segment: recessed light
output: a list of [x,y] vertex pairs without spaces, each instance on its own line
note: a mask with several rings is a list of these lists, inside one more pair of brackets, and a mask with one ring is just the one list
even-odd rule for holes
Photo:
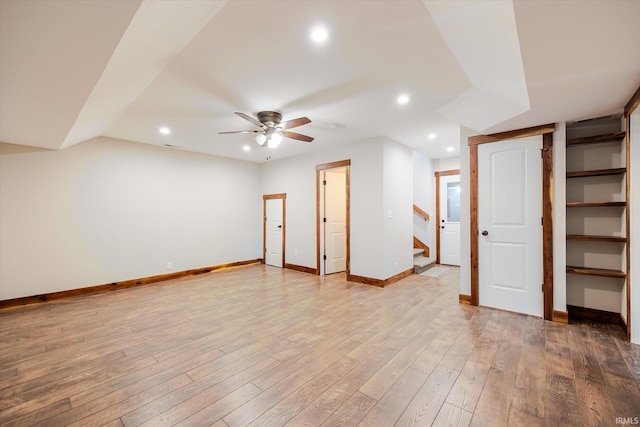
[[431,140],[435,139],[437,135],[434,133],[429,133],[431,134],[427,134],[429,135],[427,136],[429,140]]
[[448,152],[452,152],[454,151],[454,147],[447,147],[446,151]]
[[327,41],[329,36],[328,31],[324,26],[318,25],[311,30],[310,36],[312,41],[317,44],[323,44]]
[[246,153],[247,152],[251,150],[251,147],[247,145],[245,145],[244,147],[243,145],[243,149]]
[[167,127],[160,127],[159,130],[160,133],[164,135],[167,135],[171,133],[170,129]]
[[409,95],[405,94],[402,94],[398,96],[397,101],[398,104],[401,105],[407,104],[409,101],[410,100]]

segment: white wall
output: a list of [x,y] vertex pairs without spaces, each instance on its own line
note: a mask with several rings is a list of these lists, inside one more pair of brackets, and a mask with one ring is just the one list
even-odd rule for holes
[[[407,249],[411,263],[412,233],[411,227],[412,203],[412,167],[410,150],[386,138],[375,138],[328,150],[281,160],[271,161],[262,165],[262,194],[287,193],[287,227],[285,257],[287,263],[316,268],[316,204],[315,165],[351,159],[350,178],[351,274],[384,280],[391,276],[397,261],[399,273],[406,262],[403,249],[398,249],[399,243],[408,239]],[[392,210],[392,227],[399,235],[392,241],[385,241],[386,209]],[[384,199],[385,184],[392,191],[402,186],[400,195]],[[385,154],[396,161],[397,165],[384,165]],[[403,225],[396,229],[395,224],[406,220],[410,226]],[[390,245],[398,253],[390,254],[385,245]],[[384,173],[386,166],[391,173]],[[407,239],[405,227],[409,232]]]
[[460,133],[460,175],[461,191],[460,236],[461,240],[460,245],[460,252],[461,256],[460,263],[460,294],[471,295],[470,282],[470,221],[470,163],[468,141],[469,137],[478,133],[462,126]]
[[553,221],[553,254],[554,258],[553,267],[554,294],[553,303],[553,309],[559,311],[566,311],[566,293],[567,289],[566,285],[567,281],[566,266],[566,208],[566,123],[557,123],[553,138]]
[[412,150],[405,146],[395,142],[385,142],[383,148],[383,192],[384,240],[381,263],[383,267],[383,274],[386,278],[413,268],[413,159]]
[[238,261],[261,258],[261,223],[260,166],[255,164],[106,138],[100,138],[59,151],[35,151],[4,144],[0,161],[0,299],[8,299],[168,273],[166,262],[172,262],[172,270],[177,271]]
[[430,254],[429,259],[435,261],[436,257],[435,224],[436,217],[435,204],[435,186],[434,165],[435,161],[420,153],[413,151],[413,183],[414,185],[413,198],[415,204],[430,215],[430,220],[426,221],[418,215],[413,214],[413,232],[416,237],[430,248]]
[[631,218],[630,219],[630,238],[631,261],[630,270],[631,302],[631,340],[633,343],[640,344],[640,109],[637,109],[635,113],[631,116],[631,153],[630,157],[631,163],[629,172],[631,180],[630,188],[632,189],[629,202]]
[[[442,171],[455,170],[460,169],[460,156],[454,156],[456,157],[451,157],[438,159],[434,160],[434,171]],[[468,147],[467,150],[468,152]]]

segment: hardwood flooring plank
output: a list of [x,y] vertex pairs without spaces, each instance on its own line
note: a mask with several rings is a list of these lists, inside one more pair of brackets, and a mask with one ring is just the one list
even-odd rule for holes
[[508,425],[515,427],[545,427],[546,425],[544,419],[535,416],[531,414],[516,408],[517,407],[512,406],[509,414]]
[[375,400],[359,392],[355,392],[352,396],[331,415],[321,426],[324,427],[334,427],[355,426],[359,424],[360,422],[376,403]]
[[382,396],[359,424],[359,426],[392,426],[402,414],[406,407],[411,401],[427,379],[427,375],[415,370],[409,368],[389,387],[386,393]]
[[343,404],[376,372],[397,353],[397,350],[383,347],[353,368],[348,373],[310,404],[290,421],[286,424],[289,426],[319,426],[324,422]]
[[467,411],[473,413],[490,369],[497,350],[497,347],[487,347],[480,345],[474,348],[465,365],[448,395],[446,401]]
[[466,427],[471,423],[472,414],[460,408],[445,402],[442,406],[437,416],[432,425],[435,427]]
[[416,394],[395,424],[395,426],[430,426],[437,417],[444,403],[447,396],[457,377],[459,372],[443,366],[438,366],[428,378]]
[[578,408],[577,396],[574,379],[565,377],[552,372],[547,373],[546,385],[544,398],[545,412],[545,424],[550,425],[582,425],[577,408]]

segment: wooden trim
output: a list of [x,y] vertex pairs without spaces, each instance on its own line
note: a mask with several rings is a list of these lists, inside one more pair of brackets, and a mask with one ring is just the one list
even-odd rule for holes
[[625,202],[567,202],[566,205],[567,208],[592,207],[624,207],[628,204]]
[[[629,109],[629,114],[625,116],[625,123],[626,135],[625,142],[626,178],[626,192],[625,201],[627,202],[626,213],[626,252],[626,323],[624,327],[628,339],[631,340],[631,271],[630,267],[631,261],[631,252],[630,248],[631,244],[630,224],[631,212],[631,176],[630,172],[631,168],[631,114],[636,108],[640,102],[640,87],[632,98],[632,102],[628,103]],[[628,111],[625,107],[625,113]]]
[[552,319],[553,322],[568,324],[569,322],[568,316],[569,316],[567,311],[561,311],[553,310]]
[[567,235],[566,238],[567,240],[578,241],[585,241],[608,242],[617,242],[622,243],[627,242],[628,238],[626,237],[611,236],[595,235],[577,235],[573,234],[571,235]]
[[351,161],[352,160],[348,159],[347,160],[343,160],[339,161],[316,165],[316,171],[319,171],[328,169],[332,169],[351,165]]
[[441,171],[437,171],[433,174],[437,177],[444,176],[458,175],[460,174],[460,170],[458,169],[454,170],[449,170]]
[[90,295],[130,288],[148,285],[169,280],[221,270],[252,264],[259,263],[260,259],[247,260],[199,268],[129,280],[81,288],[17,298],[5,300],[0,300],[0,309],[25,305],[50,302],[56,300]]
[[626,326],[627,326],[622,318],[620,313],[611,312],[607,311],[577,306],[567,305],[567,311],[569,315],[569,319],[572,321],[576,319],[583,320],[591,322],[624,325],[622,329],[626,331]]
[[420,216],[426,221],[429,221],[430,219],[430,218],[429,214],[414,204],[413,205],[413,211]]
[[286,193],[277,193],[275,194],[271,194],[263,195],[263,201],[271,199],[286,199]]
[[459,294],[459,304],[470,305],[472,305],[471,300],[471,295],[463,294]]
[[424,251],[424,255],[427,257],[431,256],[430,255],[430,250],[428,246],[423,242],[414,236],[413,237],[413,246],[414,248],[423,249]]
[[555,123],[549,124],[510,131],[486,135],[479,135],[468,137],[468,145],[471,146],[481,144],[527,137],[531,136],[542,135],[548,133],[553,133],[555,130]]
[[629,116],[640,106],[640,87],[639,87],[631,98],[627,104],[624,109],[624,115],[628,117]]
[[386,279],[378,279],[355,275],[347,274],[347,281],[370,285],[383,288],[399,281],[413,274],[413,268],[407,270],[390,277]]
[[543,262],[544,320],[552,320],[553,316],[553,305],[554,289],[553,284],[554,280],[553,275],[554,266],[553,247],[553,146],[553,133],[546,133],[542,135],[543,139],[543,168],[542,187],[543,199],[542,203],[543,211]]
[[542,235],[543,251],[543,277],[544,303],[543,312],[545,320],[552,320],[553,314],[553,209],[552,199],[553,191],[553,163],[552,159],[553,149],[553,133],[551,133],[555,128],[555,124],[547,125],[490,135],[485,139],[478,138],[482,136],[469,137],[470,163],[470,275],[471,301],[472,305],[479,305],[479,271],[478,248],[478,144],[480,144],[537,135],[542,135],[543,163],[542,189],[543,225]]
[[470,240],[470,281],[471,305],[479,306],[479,287],[478,242],[478,145],[471,145],[470,148]]
[[297,271],[311,274],[316,275],[317,272],[316,269],[309,267],[292,264],[286,264],[285,263],[284,268],[293,270]]
[[267,200],[271,200],[282,199],[282,245],[281,249],[282,259],[282,265],[285,266],[285,255],[286,233],[286,193],[278,193],[274,194],[263,195],[263,253],[262,263],[265,264],[266,256],[266,227],[267,229],[266,218],[267,215],[266,210],[266,204]]
[[350,170],[351,160],[349,159],[339,161],[316,165],[316,275],[321,275],[320,256],[320,243],[321,221],[320,203],[321,185],[320,173],[328,169],[333,169],[342,167],[346,168],[345,176],[346,208],[346,271],[348,277],[350,273]]
[[460,169],[453,170],[437,171],[434,174],[436,178],[435,188],[436,222],[435,226],[436,242],[436,258],[435,263],[440,265],[440,248],[441,244],[440,229],[441,218],[440,217],[440,177],[445,176],[460,175]]

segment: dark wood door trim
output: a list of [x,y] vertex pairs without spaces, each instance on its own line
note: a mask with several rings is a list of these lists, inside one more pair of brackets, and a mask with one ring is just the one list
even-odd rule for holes
[[553,150],[553,132],[555,128],[554,124],[535,127],[489,135],[482,135],[469,137],[468,142],[470,153],[470,275],[471,305],[479,305],[479,274],[478,251],[478,145],[538,135],[542,135],[542,149],[543,165],[542,188],[543,198],[542,202],[543,216],[543,279],[544,299],[543,315],[546,320],[553,320],[553,293],[554,289],[553,278],[553,202],[552,198],[553,170],[552,154]]
[[320,264],[321,260],[320,251],[320,243],[321,221],[322,216],[320,199],[322,182],[321,175],[324,170],[346,167],[345,179],[346,201],[346,269],[347,280],[350,280],[350,169],[351,159],[316,165],[316,275],[320,275],[321,271]]
[[440,244],[441,246],[440,229],[440,177],[445,176],[460,175],[460,169],[455,170],[437,171],[434,174],[436,178],[435,188],[436,187],[435,193],[436,219],[436,231],[435,229],[436,237],[436,264],[440,264]]
[[279,193],[273,194],[263,195],[263,242],[262,263],[265,264],[266,262],[266,227],[267,229],[266,218],[267,214],[266,210],[266,206],[267,200],[282,199],[282,247],[281,251],[282,257],[282,268],[285,268],[285,254],[286,232],[286,193]]

